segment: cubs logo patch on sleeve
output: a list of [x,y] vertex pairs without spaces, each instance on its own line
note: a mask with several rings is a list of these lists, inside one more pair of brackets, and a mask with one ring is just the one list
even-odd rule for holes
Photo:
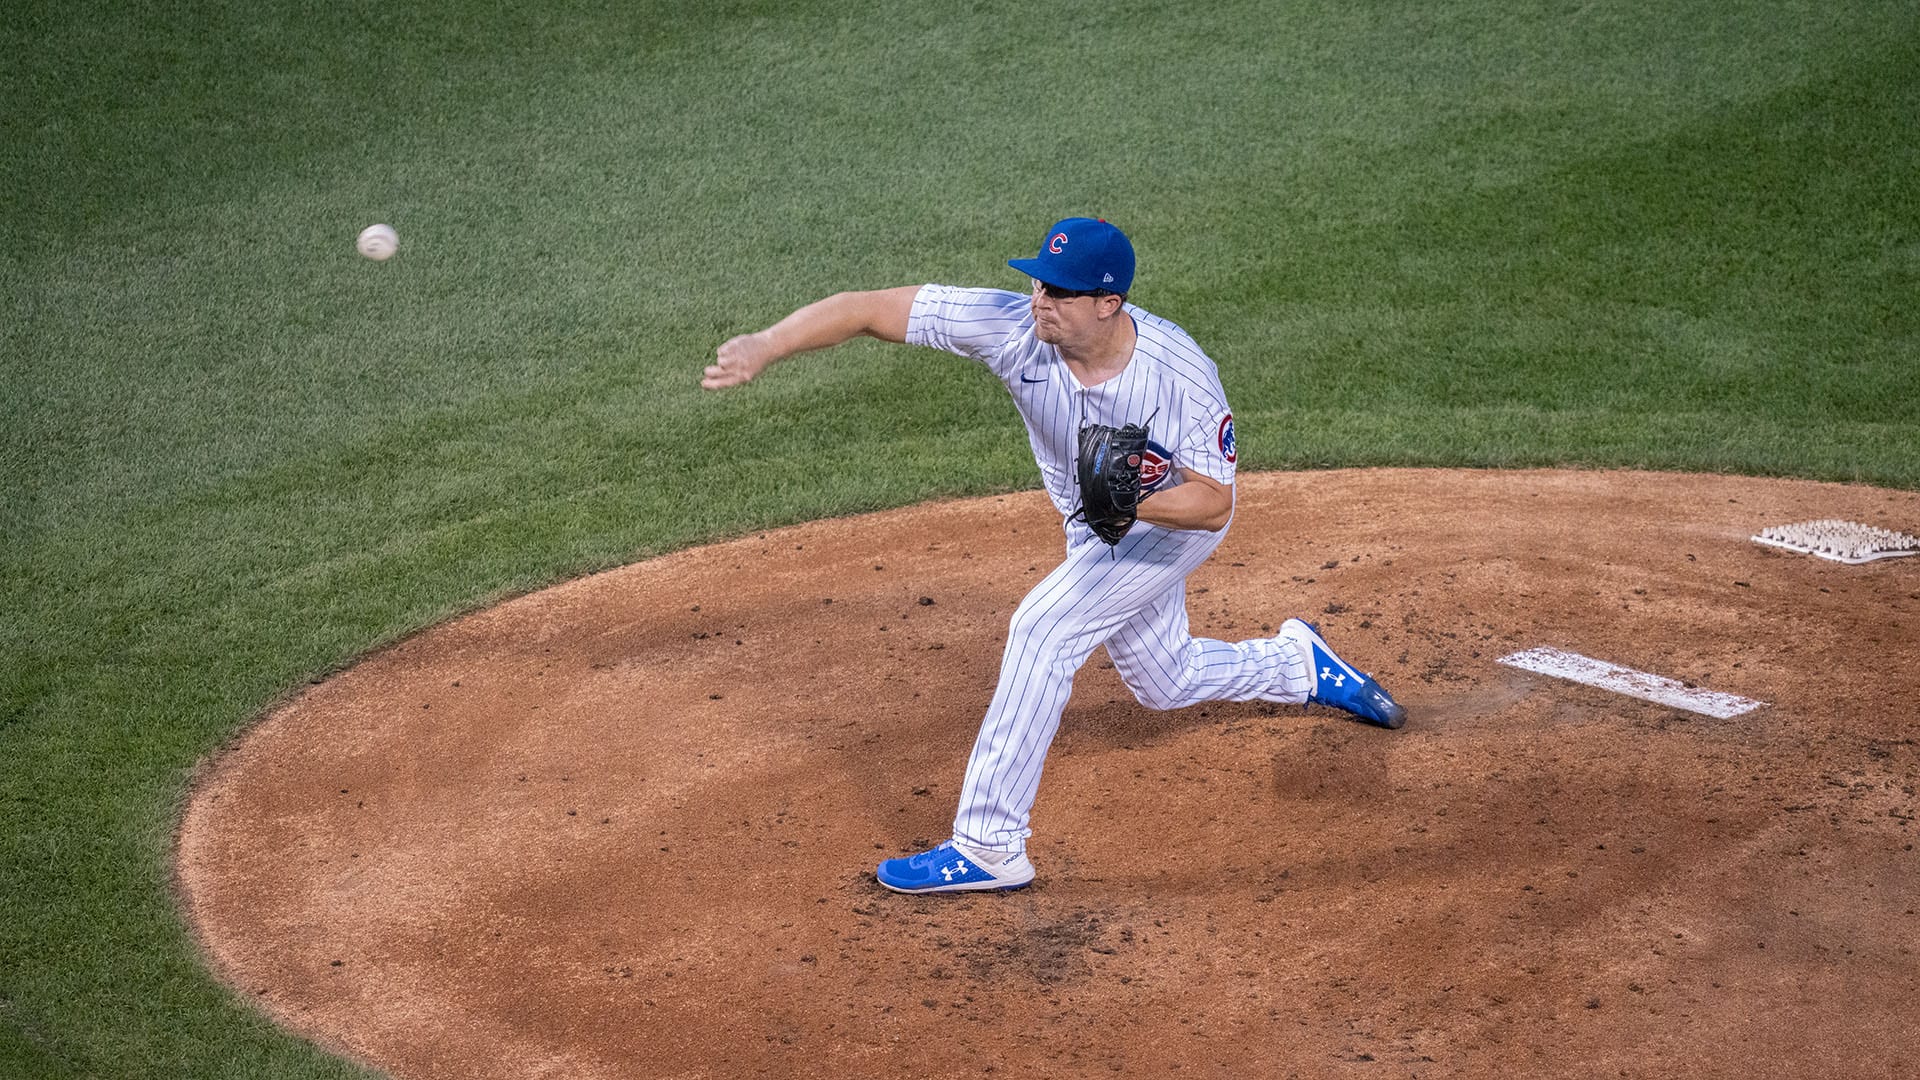
[[1233,418],[1229,413],[1221,421],[1218,433],[1218,443],[1220,451],[1228,463],[1234,463],[1237,459],[1237,446]]

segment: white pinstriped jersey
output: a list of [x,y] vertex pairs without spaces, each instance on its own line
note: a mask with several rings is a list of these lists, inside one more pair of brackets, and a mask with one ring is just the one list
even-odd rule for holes
[[1179,326],[1131,305],[1125,306],[1138,334],[1133,356],[1121,374],[1094,387],[1083,387],[1067,367],[1055,347],[1036,338],[1029,297],[1023,293],[927,284],[919,290],[911,309],[906,341],[980,360],[1007,386],[1025,423],[1046,490],[1061,515],[1071,514],[1081,503],[1074,468],[1078,429],[1084,424],[1149,424],[1153,449],[1141,478],[1147,490],[1179,482],[1173,469],[1189,468],[1224,484],[1233,484],[1236,458],[1232,419],[1215,364]]

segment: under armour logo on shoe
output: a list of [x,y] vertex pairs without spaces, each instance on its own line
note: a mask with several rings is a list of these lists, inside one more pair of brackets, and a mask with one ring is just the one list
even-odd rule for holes
[[1343,687],[1345,677],[1344,673],[1335,674],[1330,667],[1323,667],[1320,676],[1321,680],[1332,680],[1337,688]]
[[946,881],[951,882],[956,875],[964,877],[969,871],[970,867],[964,860],[960,860],[951,866],[942,866],[941,872]]

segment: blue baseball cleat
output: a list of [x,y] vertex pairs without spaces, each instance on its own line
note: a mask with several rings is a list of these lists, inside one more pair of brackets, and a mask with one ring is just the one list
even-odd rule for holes
[[1012,855],[997,867],[990,868],[982,861],[964,854],[949,840],[928,851],[906,857],[886,860],[878,864],[877,875],[879,882],[889,890],[911,894],[943,892],[1017,889],[1030,883],[1035,875],[1032,865],[1024,853]]
[[1397,729],[1405,725],[1406,711],[1378,683],[1342,660],[1318,633],[1316,627],[1299,619],[1289,619],[1281,626],[1280,635],[1294,642],[1308,657],[1312,665],[1313,687],[1308,697],[1309,702],[1336,707],[1385,728]]

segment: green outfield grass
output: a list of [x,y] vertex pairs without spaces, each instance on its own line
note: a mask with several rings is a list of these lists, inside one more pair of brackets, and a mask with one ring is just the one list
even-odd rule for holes
[[[359,1073],[279,1033],[204,973],[170,894],[171,831],[194,765],[280,696],[394,637],[558,579],[762,526],[1038,484],[1016,415],[990,376],[942,354],[859,343],[800,361],[725,396],[699,392],[697,374],[718,342],[838,288],[940,281],[1023,287],[1003,260],[1030,253],[1055,217],[1098,213],[1129,229],[1141,257],[1134,301],[1187,327],[1218,361],[1237,415],[1243,468],[1364,465],[1623,466],[1795,476],[1920,489],[1920,11],[1908,0],[1559,3],[974,5],[777,3],[115,4],[32,1],[5,21],[0,498],[0,1077],[327,1077]],[[352,236],[374,220],[397,226],[402,252],[386,265],[359,259]]]

